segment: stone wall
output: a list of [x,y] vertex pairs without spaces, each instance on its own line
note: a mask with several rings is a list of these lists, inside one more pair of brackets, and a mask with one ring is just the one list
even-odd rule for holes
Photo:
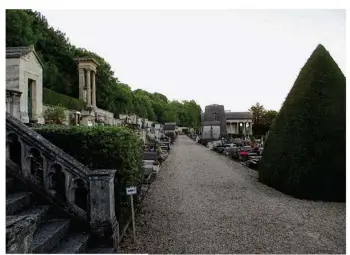
[[21,58],[20,87],[23,93],[21,99],[21,112],[28,112],[28,94],[24,92],[28,90],[28,79],[35,80],[35,84],[36,88],[32,91],[36,91],[33,97],[35,97],[36,104],[32,106],[33,115],[33,119],[38,120],[38,123],[44,124],[44,119],[42,118],[43,104],[42,100],[43,86],[43,72],[41,64],[38,61],[34,53],[35,52],[31,52]]
[[19,90],[19,82],[20,64],[20,59],[14,58],[10,58],[12,59],[6,59],[6,88],[9,89],[15,90]]

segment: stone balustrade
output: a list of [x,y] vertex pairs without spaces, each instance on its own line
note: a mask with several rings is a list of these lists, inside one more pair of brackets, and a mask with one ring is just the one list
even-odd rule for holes
[[91,170],[51,143],[8,113],[6,115],[6,169],[8,174],[20,179],[32,189],[43,196],[48,200],[57,205],[70,215],[78,218],[87,224],[89,224],[92,231],[100,236],[104,236],[108,235],[115,245],[118,241],[119,229],[114,210],[115,206],[114,193],[114,178],[115,170]]

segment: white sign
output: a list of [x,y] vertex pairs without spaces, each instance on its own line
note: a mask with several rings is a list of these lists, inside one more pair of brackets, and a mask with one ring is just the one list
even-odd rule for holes
[[128,187],[130,188],[126,188],[126,191],[127,195],[132,195],[137,193],[137,191],[136,187]]

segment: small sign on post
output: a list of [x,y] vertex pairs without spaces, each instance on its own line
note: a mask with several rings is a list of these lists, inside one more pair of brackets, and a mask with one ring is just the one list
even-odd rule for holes
[[129,195],[130,195],[131,203],[132,222],[133,228],[133,239],[135,243],[136,241],[136,234],[135,219],[134,210],[133,199],[133,195],[137,193],[137,188],[135,187],[128,187],[130,188],[126,188],[126,194]]

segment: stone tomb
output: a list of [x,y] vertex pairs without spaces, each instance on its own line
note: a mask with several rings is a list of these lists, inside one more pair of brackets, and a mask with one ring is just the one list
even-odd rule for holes
[[97,108],[96,103],[96,69],[99,63],[95,59],[91,58],[85,58],[81,57],[83,58],[78,58],[74,59],[78,62],[79,82],[79,99],[87,103],[87,107],[81,112],[81,124],[90,126],[95,125]]
[[24,123],[34,122],[42,124],[44,123],[44,119],[42,115],[43,109],[42,95],[43,91],[43,64],[35,51],[34,46],[30,46],[26,47],[6,47],[6,111],[19,120]]

